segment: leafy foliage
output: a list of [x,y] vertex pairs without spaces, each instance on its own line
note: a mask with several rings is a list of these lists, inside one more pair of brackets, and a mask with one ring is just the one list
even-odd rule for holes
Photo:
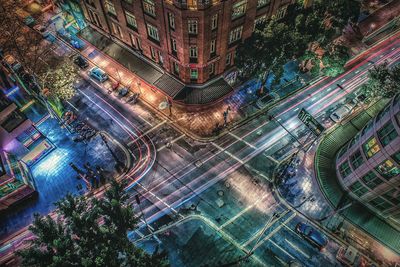
[[142,250],[134,246],[127,236],[127,231],[135,229],[137,221],[132,208],[127,204],[128,196],[123,189],[124,185],[113,181],[110,188],[105,194],[104,198],[87,200],[83,197],[75,197],[68,195],[62,200],[56,203],[58,210],[58,216],[56,220],[48,216],[42,217],[36,214],[33,224],[30,229],[36,238],[32,240],[29,248],[19,251],[24,266],[88,266],[134,266],[143,267],[168,266],[165,255],[158,254],[148,255]]
[[396,66],[390,69],[387,62],[386,63],[376,66],[369,71],[369,81],[362,86],[361,91],[369,98],[381,97],[390,98],[395,95],[400,93],[400,66]]
[[[344,71],[343,66],[349,57],[347,49],[343,46],[339,45],[332,45],[331,43],[335,36],[339,36],[343,28],[348,22],[353,21],[359,16],[360,4],[357,0],[341,0],[335,1],[321,0],[315,2],[310,8],[304,8],[298,2],[288,6],[286,17],[279,19],[273,18],[263,25],[258,25],[251,37],[247,39],[238,46],[235,61],[237,67],[241,78],[246,79],[252,77],[265,77],[264,73],[273,72],[276,76],[275,81],[279,81],[283,71],[283,66],[291,60],[307,60],[311,68],[311,72],[317,74],[321,73],[330,76],[334,76]],[[320,51],[326,52],[320,55]]]

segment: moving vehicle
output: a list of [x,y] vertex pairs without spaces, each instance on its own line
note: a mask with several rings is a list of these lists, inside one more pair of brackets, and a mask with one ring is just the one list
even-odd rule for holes
[[73,61],[78,67],[82,69],[86,69],[89,65],[88,61],[83,57],[83,56],[80,55],[76,56],[73,60]]
[[89,72],[89,76],[90,76],[95,79],[99,81],[99,82],[103,82],[107,80],[108,78],[108,76],[104,71],[97,67],[93,67]]
[[328,244],[328,241],[326,237],[322,234],[309,225],[305,223],[299,223],[297,224],[295,229],[297,233],[298,233],[309,242],[314,246],[321,250]]
[[342,120],[351,113],[352,109],[352,108],[350,105],[346,104],[336,109],[330,116],[331,120],[332,120],[335,122],[339,122]]

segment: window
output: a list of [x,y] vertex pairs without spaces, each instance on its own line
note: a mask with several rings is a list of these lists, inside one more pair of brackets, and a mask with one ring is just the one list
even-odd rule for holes
[[381,211],[387,210],[389,208],[393,206],[388,202],[386,201],[381,197],[377,197],[369,202],[369,204],[378,210]]
[[127,22],[128,27],[136,29],[137,27],[137,23],[136,19],[134,15],[127,11],[125,11],[125,14]]
[[9,114],[5,120],[1,123],[1,127],[3,128],[9,133],[11,132],[24,122],[27,118],[26,117],[23,113],[18,110],[15,110]]
[[377,133],[378,137],[384,147],[385,146],[389,144],[389,143],[395,139],[398,135],[391,121],[388,121]]
[[277,19],[280,19],[284,17],[286,13],[287,7],[288,6],[282,6],[284,7],[280,7],[277,12],[276,15],[275,15]]
[[123,37],[122,32],[120,28],[120,26],[113,22],[110,24],[112,24],[112,28],[115,35],[121,38]]
[[231,31],[229,37],[229,44],[233,43],[241,39],[242,34],[243,26],[241,26],[236,28],[232,30]]
[[215,74],[215,63],[214,62],[210,64],[209,67],[209,74],[211,75]]
[[350,156],[350,161],[354,169],[356,169],[363,164],[364,161],[362,156],[360,150],[357,150],[354,154]]
[[358,140],[360,136],[360,133],[359,133],[353,138],[352,138],[351,142],[349,144],[349,148],[351,148]]
[[389,159],[387,159],[376,167],[375,166],[375,170],[379,173],[386,179],[390,179],[395,176],[400,174],[400,169],[395,166],[394,162]]
[[226,61],[225,64],[226,66],[230,66],[231,64],[231,58],[232,54],[230,53],[228,53],[226,57]]
[[270,0],[258,0],[257,3],[257,8],[261,8],[261,7],[265,6],[270,3]]
[[153,0],[143,0],[143,6],[144,12],[148,14],[148,15],[155,16],[156,14],[155,9],[155,5]]
[[254,22],[254,26],[253,30],[255,30],[257,26],[263,24],[265,21],[266,23],[267,17],[266,15],[262,15],[262,16],[256,18]]
[[179,75],[179,66],[177,62],[173,61],[173,68],[174,74]]
[[150,37],[154,40],[159,41],[158,29],[154,26],[150,24],[147,24],[147,28],[149,37]]
[[366,157],[368,159],[372,157],[381,150],[380,149],[380,148],[375,137],[371,137],[367,142],[363,144],[363,150]]
[[171,29],[175,29],[175,21],[174,14],[172,13],[168,13],[168,17],[169,25]]
[[390,156],[394,159],[397,164],[400,164],[400,151],[396,152],[394,155]]
[[384,194],[383,193],[383,197],[387,200],[388,200],[393,203],[393,204],[398,205],[400,204],[400,191],[399,191],[394,188],[394,189],[391,190]]
[[134,3],[133,2],[133,0],[123,0],[126,2],[130,4]]
[[135,38],[134,35],[133,36],[130,32],[129,34],[132,46],[136,48]]
[[189,34],[197,34],[198,32],[198,21],[196,20],[190,19],[192,20],[188,20],[188,30]]
[[116,13],[114,5],[111,1],[107,0],[105,2],[105,7],[108,13],[111,13],[112,15],[116,16]]
[[348,144],[346,144],[339,150],[338,155],[337,159],[338,157],[338,159],[342,157],[347,151]]
[[175,39],[171,38],[171,46],[173,53],[174,51],[176,55],[177,50],[177,46],[176,41]]
[[197,46],[190,46],[189,51],[189,57],[192,58],[196,58],[197,60],[198,54],[198,50]]
[[216,50],[216,39],[212,39],[214,40],[211,40],[210,45],[210,53],[211,55],[215,54]]
[[215,30],[217,28],[218,24],[218,14],[214,14],[211,19],[211,30]]
[[194,80],[197,80],[198,78],[198,69],[196,68],[192,68],[194,69],[190,69],[190,78]]
[[341,175],[343,179],[347,177],[352,171],[351,172],[350,166],[348,162],[349,161],[346,161],[340,165],[339,168],[339,172]]
[[156,60],[156,56],[157,54],[155,49],[151,46],[150,45],[151,56],[153,60]]
[[383,179],[382,181],[373,171],[369,171],[366,175],[364,175],[361,179],[368,188],[373,189],[377,187],[378,186],[383,183]]
[[361,182],[357,181],[356,182],[352,184],[349,188],[352,193],[359,197],[363,196],[363,195],[369,191],[366,187],[361,184]]
[[242,16],[245,14],[246,10],[247,1],[246,0],[242,0],[234,4],[232,8],[232,14],[231,16],[232,20]]

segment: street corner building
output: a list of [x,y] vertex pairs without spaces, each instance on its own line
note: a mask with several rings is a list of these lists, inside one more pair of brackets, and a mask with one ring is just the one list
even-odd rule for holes
[[387,222],[400,231],[400,129],[400,95],[397,95],[378,113],[376,117],[371,119],[356,135],[339,150],[336,159],[336,164],[337,176],[341,185],[349,192],[352,197],[365,205],[375,213],[384,218]]
[[180,0],[87,0],[79,1],[86,20],[89,26],[82,30],[81,36],[88,35],[85,39],[91,42],[91,34],[101,34],[127,49],[144,62],[131,60],[130,65],[136,65],[135,73],[146,82],[177,103],[181,103],[186,106],[202,106],[215,103],[231,93],[236,82],[235,59],[235,49],[240,42],[251,36],[256,24],[264,21],[273,16],[281,17],[285,15],[287,7],[293,0]]

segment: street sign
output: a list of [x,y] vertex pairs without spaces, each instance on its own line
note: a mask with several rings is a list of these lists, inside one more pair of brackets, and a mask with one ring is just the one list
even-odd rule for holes
[[314,117],[303,108],[299,111],[298,117],[313,133],[317,136],[319,136],[325,129]]

